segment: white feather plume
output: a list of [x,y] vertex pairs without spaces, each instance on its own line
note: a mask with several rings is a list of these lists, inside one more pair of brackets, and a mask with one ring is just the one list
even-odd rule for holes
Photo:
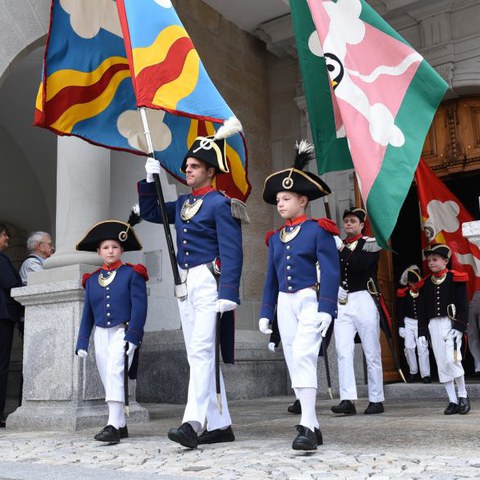
[[314,152],[314,146],[306,140],[302,138],[302,140],[296,142],[296,149],[298,153],[298,154],[305,153],[310,154]]
[[214,136],[214,139],[217,140],[224,139],[229,137],[242,131],[242,126],[240,122],[237,117],[231,117],[224,122],[224,123],[218,130]]

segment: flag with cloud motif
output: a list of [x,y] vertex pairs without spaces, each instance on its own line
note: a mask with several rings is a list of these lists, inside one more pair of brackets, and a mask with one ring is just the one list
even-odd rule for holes
[[[147,113],[155,154],[167,171],[181,181],[186,181],[180,169],[183,157],[197,136],[213,134],[233,114],[209,78],[188,35],[178,19],[170,0],[137,0],[133,2],[116,2],[109,0],[52,0],[50,28],[48,33],[41,85],[37,96],[34,124],[51,130],[60,135],[75,135],[97,145],[144,155],[148,152],[138,106],[148,106]],[[231,172],[216,176],[216,187],[241,200],[246,200],[251,189],[247,176],[247,152],[243,135],[235,135],[227,140],[227,158]],[[128,37],[125,42],[122,28],[126,23],[125,11],[128,15]],[[163,54],[165,60],[159,64],[158,60]],[[136,60],[133,67],[128,60]]]
[[[363,0],[307,0],[318,38],[311,41],[310,46],[314,54],[324,57],[331,85],[336,137],[346,136],[362,197],[368,212],[373,230],[378,241],[382,246],[386,246],[411,183],[421,152],[425,138],[437,107],[447,88],[447,84],[422,57]],[[322,122],[322,118],[310,118],[311,123]],[[304,0],[291,0],[291,4],[304,3]],[[330,157],[329,162],[334,163],[336,159]]]
[[423,230],[425,234],[422,239],[424,249],[431,243],[440,243],[448,245],[452,251],[452,269],[467,273],[469,278],[467,286],[470,300],[475,292],[480,289],[480,249],[462,235],[462,223],[475,221],[473,217],[458,199],[434,173],[421,158],[415,174]]

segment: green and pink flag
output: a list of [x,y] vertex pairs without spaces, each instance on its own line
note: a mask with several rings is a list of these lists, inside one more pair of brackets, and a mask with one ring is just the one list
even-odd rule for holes
[[369,214],[371,224],[378,242],[385,247],[396,223],[399,212],[410,187],[420,156],[425,138],[436,110],[447,88],[447,84],[424,59],[363,0],[290,0],[293,21],[313,137],[316,149],[319,172],[324,173],[354,167],[363,200]]

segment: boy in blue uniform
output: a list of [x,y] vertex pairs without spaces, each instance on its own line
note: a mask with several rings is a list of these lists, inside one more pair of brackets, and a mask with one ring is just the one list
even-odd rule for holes
[[[464,371],[461,361],[461,350],[462,340],[467,328],[469,307],[466,284],[468,277],[466,273],[449,270],[448,265],[452,251],[447,245],[439,244],[433,244],[424,251],[431,274],[426,280],[423,288],[424,308],[419,328],[419,336],[424,339],[429,331],[433,351],[437,365],[439,380],[445,386],[449,400],[449,404],[444,412],[445,415],[460,414],[467,414],[470,410],[470,404],[465,385]],[[458,397],[455,389],[455,384],[458,390]]]
[[[422,289],[424,282],[419,267],[413,264],[403,272],[400,279],[400,284],[404,286],[396,291],[397,301],[397,315],[399,331],[399,336],[404,339],[404,352],[409,368],[409,375],[406,380],[410,383],[415,381],[420,370],[420,375],[422,383],[431,383],[429,353],[428,342],[425,337],[419,337],[418,328],[418,322],[423,309],[423,300]],[[417,361],[416,348],[418,353],[418,363]]]
[[[168,438],[188,448],[195,448],[199,445],[235,441],[223,379],[220,371],[221,411],[217,403],[215,372],[215,337],[217,318],[221,314],[220,338],[223,360],[227,363],[233,363],[234,318],[233,311],[239,303],[239,286],[243,259],[241,221],[233,216],[233,206],[241,208],[240,202],[231,199],[211,186],[215,175],[228,172],[225,152],[226,136],[238,132],[241,127],[238,122],[238,127],[231,130],[225,125],[219,129],[215,136],[197,138],[186,155],[181,168],[186,173],[186,182],[192,190],[190,194],[180,196],[176,201],[166,202],[168,221],[175,224],[177,236],[177,260],[181,275],[186,282],[188,296],[178,302],[190,370],[187,404],[180,427],[169,429]],[[158,206],[153,174],[160,174],[160,163],[153,159],[148,159],[145,166],[147,174],[146,180],[138,183],[139,200],[142,219],[159,224],[163,221]]]
[[134,265],[122,263],[121,256],[124,251],[142,250],[142,247],[131,226],[136,218],[133,214],[128,223],[112,220],[101,222],[94,225],[76,247],[79,251],[96,251],[104,263],[101,268],[90,274],[85,274],[82,282],[85,289],[85,300],[75,353],[82,358],[87,358],[90,336],[94,325],[95,356],[98,369],[105,391],[109,412],[107,425],[93,438],[111,444],[119,443],[120,439],[128,437],[124,410],[125,400],[125,364],[128,359],[128,369],[132,365],[135,350],[141,346],[147,312],[147,301],[146,282],[149,277],[144,266],[140,264]]
[[[269,232],[266,238],[269,248],[268,264],[258,330],[266,334],[271,333],[270,325],[276,308],[279,329],[286,361],[294,391],[301,404],[301,418],[297,429],[298,433],[291,447],[296,450],[314,450],[323,443],[315,408],[317,388],[317,362],[321,343],[337,313],[337,298],[340,275],[338,254],[333,234],[339,234],[334,222],[307,218],[305,212],[308,202],[332,192],[320,178],[302,169],[314,156],[313,147],[303,140],[297,144],[297,153],[294,166],[270,175],[265,182],[263,197],[266,202],[277,206],[278,213],[286,222],[284,226],[275,232]],[[319,283],[317,268],[321,271]]]

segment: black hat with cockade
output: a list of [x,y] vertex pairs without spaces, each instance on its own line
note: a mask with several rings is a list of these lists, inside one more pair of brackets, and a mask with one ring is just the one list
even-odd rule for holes
[[361,208],[353,207],[354,208],[344,210],[343,217],[341,218],[345,219],[348,216],[353,216],[357,217],[360,221],[361,223],[365,223],[366,218],[367,214],[365,210]]
[[423,252],[425,256],[436,254],[448,260],[450,259],[452,252],[450,248],[447,245],[443,244],[431,244],[429,247],[425,248]]

